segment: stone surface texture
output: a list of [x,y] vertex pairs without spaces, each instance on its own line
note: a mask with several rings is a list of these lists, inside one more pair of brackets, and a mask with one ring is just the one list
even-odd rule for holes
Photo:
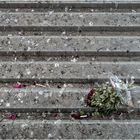
[[[0,2],[0,112],[0,139],[140,139],[140,133],[139,112],[140,110],[140,86],[139,88],[140,79],[140,1],[136,0],[57,0],[4,0]],[[124,80],[128,78],[135,81],[138,86],[131,90],[132,100],[134,104],[134,108],[129,108],[125,105],[121,105],[117,112],[109,116],[99,116],[93,113],[94,108],[87,107],[85,101],[85,97],[94,86],[98,84],[109,80],[109,73],[115,74]],[[79,120],[73,119],[71,113],[77,112],[82,114],[86,110],[87,116],[82,115]],[[125,111],[126,115],[123,114]]]

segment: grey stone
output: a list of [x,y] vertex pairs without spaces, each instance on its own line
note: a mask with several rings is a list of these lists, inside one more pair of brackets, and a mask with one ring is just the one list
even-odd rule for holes
[[[5,88],[7,87],[0,88],[0,108],[2,108],[6,110],[7,108],[11,108],[13,110],[17,108],[19,108],[28,109],[28,108],[32,109],[37,108],[35,109],[44,108],[52,108],[52,110],[56,108],[84,108],[86,105],[84,101],[85,96],[89,91],[89,89],[75,88],[76,87],[71,88],[67,87],[63,87],[59,89],[55,88],[51,88],[51,90],[49,87],[43,88],[39,88],[30,86],[25,88],[20,89],[16,89],[12,87],[10,88]],[[6,105],[10,103],[10,105],[8,106]]]
[[93,0],[95,1],[91,0],[66,0],[68,1],[64,0],[21,0],[23,1],[15,0],[3,0],[3,1],[12,3],[16,2],[20,3],[24,3],[33,2],[31,3],[36,2],[44,2],[48,3],[46,2],[55,3],[98,3],[96,2],[101,3],[116,3],[114,2],[119,3],[123,3],[128,2],[135,3],[140,1],[138,0],[132,0],[134,1],[130,0],[122,0],[124,1],[116,0],[106,0],[108,1],[104,0]]
[[[1,12],[0,15],[0,26],[11,26],[16,27],[16,26],[20,27],[24,26],[33,27],[56,27],[60,26],[60,28],[63,27],[84,27],[82,28],[91,27],[104,27],[104,29],[108,27],[138,27],[140,26],[140,13],[108,13],[110,12],[102,13],[73,13],[53,12],[52,13],[48,12],[44,13],[40,12],[33,13],[17,12],[11,12],[7,13],[5,12]],[[130,28],[126,29],[128,30]],[[82,14],[82,18],[81,16]]]
[[134,37],[126,36],[79,36],[81,37],[75,36],[7,36],[1,36],[0,39],[0,52],[4,52],[5,51],[6,53],[11,52],[31,52],[37,52],[37,51],[46,53],[51,54],[52,52],[59,53],[63,52],[64,55],[67,52],[76,52],[79,54],[83,52],[85,54],[83,55],[90,54],[88,53],[93,54],[97,52],[108,53],[112,54],[114,52],[119,54],[120,53],[127,53],[128,50],[130,54],[131,53],[135,53],[135,52],[139,53],[140,51],[140,37],[138,36],[132,36]]
[[[54,79],[62,81],[66,79],[72,81],[70,80],[82,79],[80,80],[87,79],[108,79],[108,74],[111,73],[117,74],[120,78],[124,78],[128,76],[134,76],[136,80],[140,79],[139,75],[140,63],[138,62],[102,62],[91,61],[83,62],[76,62],[77,60],[75,59],[71,61],[73,62],[27,62],[22,62],[16,61],[18,62],[1,62],[0,65],[0,79],[3,80],[13,79],[18,80],[22,79],[27,81],[29,79],[35,80],[36,79],[49,80]],[[58,64],[58,66],[55,65]]]
[[[59,89],[54,87],[53,88],[45,87],[29,86],[20,89],[16,89],[10,86],[8,87],[10,88],[5,87],[1,87],[0,90],[0,109],[2,110],[21,111],[31,111],[38,110],[41,112],[46,110],[47,111],[53,111],[57,109],[58,109],[62,112],[67,110],[67,112],[71,112],[71,111],[80,109],[89,111],[92,108],[87,107],[87,105],[85,102],[85,96],[89,93],[90,89],[89,86],[81,88],[75,87],[69,87],[66,83],[65,85],[67,85],[66,87],[62,86],[63,87]],[[140,105],[140,100],[139,89],[132,89],[131,92],[132,100],[134,104],[134,111],[137,111],[137,108],[139,111]],[[121,104],[119,109],[121,112],[121,109],[127,110],[127,107]],[[94,85],[93,87],[90,88],[94,88]]]
[[94,139],[139,139],[140,137],[139,130],[140,132],[140,125],[139,121],[95,121],[91,120],[87,121],[73,121],[67,120],[41,121],[30,121],[24,120],[10,121],[4,120],[4,121],[0,123],[0,138],[7,139],[15,138],[22,139],[20,138],[26,139],[30,138],[41,139],[45,139],[50,138],[54,139],[58,138],[69,139],[89,139],[87,138]]

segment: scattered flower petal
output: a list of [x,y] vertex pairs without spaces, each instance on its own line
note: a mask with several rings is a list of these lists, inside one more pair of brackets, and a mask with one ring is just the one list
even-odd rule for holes
[[15,120],[17,116],[16,113],[10,113],[6,114],[6,119]]
[[12,87],[17,88],[21,88],[26,87],[26,85],[18,83]]
[[75,119],[80,119],[80,112],[73,112],[75,113],[71,113],[71,117]]

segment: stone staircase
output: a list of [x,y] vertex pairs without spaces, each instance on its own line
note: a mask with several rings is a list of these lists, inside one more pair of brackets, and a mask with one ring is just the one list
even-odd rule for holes
[[[84,97],[94,85],[97,82],[101,83],[108,80],[108,75],[110,72],[119,76],[120,78],[125,79],[129,76],[134,77],[136,85],[140,83],[140,1],[136,0],[95,0],[46,0],[4,0],[0,2],[0,112],[0,138],[3,139],[109,139],[132,139],[140,138],[140,115],[139,111],[140,105],[140,96],[138,92],[133,92],[132,95],[134,106],[133,112],[126,107],[120,107],[118,112],[109,116],[99,117],[91,116],[79,120],[75,120],[69,115],[74,111],[83,111],[89,114],[93,113],[93,109],[86,106],[84,102]],[[15,88],[14,85],[18,82],[27,86],[20,88]],[[7,112],[9,113],[16,114],[16,118],[12,119],[6,116]]]

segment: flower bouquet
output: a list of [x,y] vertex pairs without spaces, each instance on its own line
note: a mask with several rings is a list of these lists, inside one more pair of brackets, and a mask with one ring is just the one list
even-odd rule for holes
[[86,97],[85,100],[87,105],[94,108],[96,113],[103,114],[109,114],[115,111],[117,111],[120,105],[120,104],[124,104],[129,106],[132,107],[133,107],[132,99],[131,97],[130,88],[132,84],[132,81],[129,85],[127,80],[126,84],[125,82],[124,82],[116,76],[114,75],[110,75],[110,81],[109,83],[105,83],[100,85],[98,85],[92,89],[90,91]]

